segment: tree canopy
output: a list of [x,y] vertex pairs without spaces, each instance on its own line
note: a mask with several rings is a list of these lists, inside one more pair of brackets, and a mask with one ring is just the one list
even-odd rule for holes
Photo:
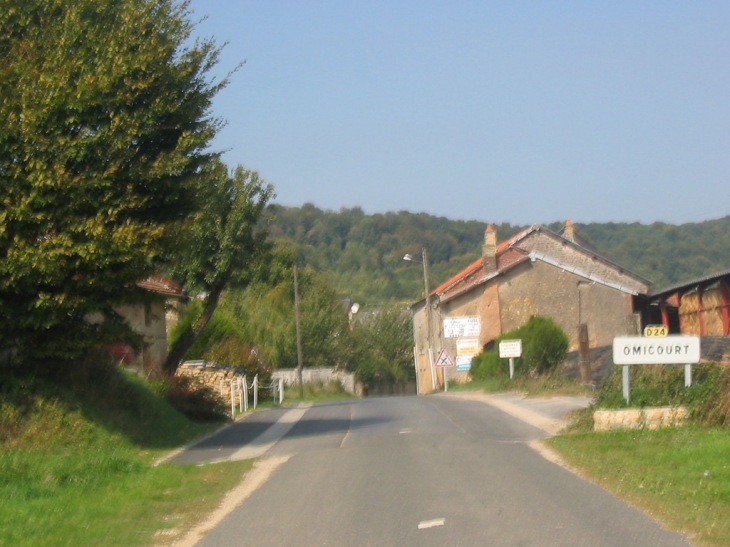
[[[430,280],[433,288],[480,257],[486,222],[454,220],[425,214],[402,211],[368,215],[358,208],[343,208],[338,211],[322,210],[309,203],[299,207],[275,206],[275,219],[270,228],[271,238],[291,240],[301,247],[304,262],[319,270],[329,272],[339,293],[351,296],[361,304],[376,305],[394,301],[411,301],[423,297],[423,269],[402,260],[405,253],[420,256],[422,246],[427,248],[430,265]],[[730,217],[698,223],[676,225],[665,223],[642,224],[636,223],[581,223],[576,225],[576,233],[596,247],[601,254],[623,266],[651,280],[656,289],[675,283],[727,269],[730,252]],[[496,226],[499,241],[504,241],[526,227],[502,222]],[[561,232],[565,221],[546,224],[552,231]]]
[[212,98],[226,81],[212,81],[208,73],[217,61],[219,49],[212,40],[190,41],[192,29],[186,4],[168,0],[0,0],[0,188],[0,348],[14,353],[16,361],[71,359],[113,322],[91,324],[85,319],[94,311],[113,317],[112,306],[139,300],[133,286],[167,261],[174,246],[171,238],[181,222],[197,209],[196,197],[203,168],[216,156],[206,150],[221,124],[209,112]]
[[256,172],[247,170],[240,166],[229,174],[225,165],[218,161],[213,161],[200,188],[200,211],[184,226],[179,235],[181,246],[175,269],[176,277],[185,280],[189,290],[201,295],[204,305],[199,317],[173,342],[164,366],[166,372],[173,373],[187,351],[212,317],[224,288],[245,288],[256,276],[260,262],[269,248],[266,238],[267,232],[258,226],[263,211],[273,192],[273,188],[260,179]]

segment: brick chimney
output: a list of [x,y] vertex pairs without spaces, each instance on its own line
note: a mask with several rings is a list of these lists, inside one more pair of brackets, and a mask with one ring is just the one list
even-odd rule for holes
[[497,235],[494,226],[490,222],[485,231],[484,244],[482,249],[483,253],[483,266],[485,273],[491,273],[497,271],[497,261],[496,257],[497,241]]
[[571,242],[575,242],[574,226],[571,220],[567,218],[565,225],[563,233],[563,237]]

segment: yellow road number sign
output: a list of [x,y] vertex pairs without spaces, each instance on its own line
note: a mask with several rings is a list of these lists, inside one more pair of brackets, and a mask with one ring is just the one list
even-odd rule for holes
[[644,329],[644,336],[649,337],[664,337],[668,336],[669,332],[668,331],[668,327],[664,325],[647,325]]

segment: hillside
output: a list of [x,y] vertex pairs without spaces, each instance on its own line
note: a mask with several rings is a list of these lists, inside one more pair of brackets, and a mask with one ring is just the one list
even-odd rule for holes
[[[300,247],[302,263],[330,274],[339,293],[367,306],[374,306],[389,301],[411,301],[423,295],[423,271],[420,264],[404,261],[403,256],[407,253],[420,257],[422,246],[427,249],[430,267],[429,274],[432,289],[480,256],[485,222],[453,220],[421,213],[399,212],[368,215],[358,208],[336,211],[322,210],[310,204],[300,207],[272,206],[274,218],[269,230],[273,238],[291,240]],[[651,280],[656,289],[675,283],[730,268],[730,216],[719,219],[679,225],[660,223],[646,225],[638,223],[600,223],[576,224],[577,233],[592,244],[605,256]],[[505,223],[496,225],[499,240],[503,241],[526,226]],[[558,232],[564,226],[563,221],[547,224],[548,228]]]

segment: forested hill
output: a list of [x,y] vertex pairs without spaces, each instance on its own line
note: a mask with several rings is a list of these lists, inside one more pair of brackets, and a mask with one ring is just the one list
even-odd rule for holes
[[[337,212],[322,210],[310,204],[299,207],[274,206],[270,233],[273,239],[290,239],[299,246],[304,264],[329,274],[339,292],[366,306],[373,306],[392,301],[413,301],[423,295],[423,270],[420,263],[402,260],[406,252],[419,259],[424,246],[428,251],[430,288],[434,288],[480,256],[486,223],[477,221],[463,221],[404,211],[382,214],[365,214],[360,208],[342,209]],[[593,245],[605,256],[652,281],[654,289],[730,268],[730,216],[720,219],[680,225],[657,223],[648,225],[636,223],[576,223],[576,234]],[[505,223],[496,225],[499,242],[509,238],[526,226]],[[564,220],[545,225],[557,233],[562,229]]]

